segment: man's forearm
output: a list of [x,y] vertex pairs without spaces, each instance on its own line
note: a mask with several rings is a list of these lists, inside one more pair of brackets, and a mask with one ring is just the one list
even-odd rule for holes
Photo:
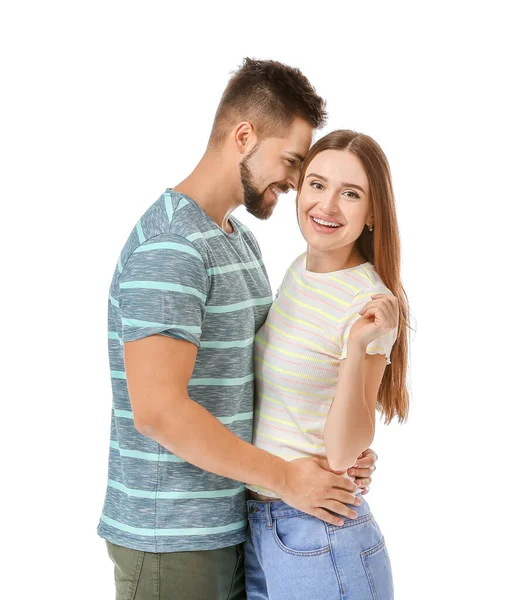
[[174,410],[163,410],[156,413],[156,419],[136,426],[143,435],[153,439],[171,452],[190,463],[210,472],[245,483],[252,484],[280,493],[285,475],[286,461],[254,446],[244,441],[232,433],[204,408],[187,396],[182,402],[174,402]]

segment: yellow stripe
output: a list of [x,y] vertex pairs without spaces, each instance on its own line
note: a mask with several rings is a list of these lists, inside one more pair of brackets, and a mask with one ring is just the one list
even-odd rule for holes
[[276,367],[269,362],[260,357],[256,357],[256,361],[260,362],[268,367],[272,370],[285,374],[300,378],[307,379],[311,381],[330,384],[336,384],[336,378],[330,379],[326,379],[314,377],[310,375],[301,374]]
[[291,335],[286,333],[280,329],[276,327],[270,323],[267,323],[267,327],[268,327],[279,333],[285,337],[298,341],[303,342],[321,352],[326,353],[325,349],[306,339],[301,337]]
[[266,489],[267,488],[260,487],[262,486],[253,485],[252,488],[254,491],[258,491],[258,493],[260,493],[265,496],[271,497],[271,491]]
[[318,444],[317,445],[311,444],[302,443],[297,440],[290,440],[273,436],[258,431],[258,436],[259,436],[288,444],[289,446],[294,442],[296,446],[314,449],[319,449],[324,448],[324,445]]
[[333,295],[306,284],[298,277],[291,266],[289,271],[298,284],[303,287],[315,293],[333,300],[336,302],[345,306],[349,306],[350,303],[340,299]]
[[285,318],[293,322],[301,324],[307,326],[312,327],[324,333],[325,331],[324,329],[320,327],[309,322],[305,321],[301,319],[296,319],[292,317],[291,317],[280,309],[278,307],[276,302],[272,306],[272,310],[273,310],[279,313]]
[[298,358],[309,361],[327,364],[329,359],[321,359],[310,357],[304,355],[291,352],[284,350],[277,346],[273,344],[258,336],[255,337],[255,342],[259,343],[267,348],[271,348],[276,351],[291,357]]
[[382,351],[379,353],[385,354],[385,351],[383,346],[381,346],[375,345],[377,346],[372,346],[370,349],[368,346],[367,350],[368,352],[377,351]]
[[[293,427],[297,430],[302,432],[303,433],[316,436],[315,435],[314,433],[310,433],[312,429],[305,429],[298,427],[299,426],[295,423],[290,422],[292,421],[287,421],[268,416],[260,411],[257,411],[260,416],[267,420],[287,425]],[[321,426],[325,423],[321,422],[320,424]]]
[[304,303],[291,296],[285,288],[283,292],[292,302],[298,305],[311,310],[324,316],[330,320],[340,324],[344,319],[338,319],[327,313],[309,304]]
[[307,396],[321,400],[326,401],[330,398],[321,396],[317,396],[312,393],[306,392],[302,392],[298,390],[285,387],[275,383],[269,379],[255,373],[255,379],[260,379],[269,384],[273,387],[299,395]]
[[360,276],[364,279],[369,283],[372,283],[372,281],[368,273],[364,274],[361,270],[355,270],[351,272],[356,274]]
[[351,284],[336,277],[329,277],[329,279],[337,282],[351,289],[356,292],[359,292],[360,290],[361,289]]
[[325,418],[328,414],[290,406],[267,395],[266,393],[262,392],[260,396],[273,403],[283,407],[287,406],[289,411],[298,413],[303,414],[311,415],[319,417],[323,417]]
[[290,421],[288,421],[272,417],[269,416],[259,410],[258,409],[257,414],[267,420],[287,425],[294,428],[298,429],[297,424]]

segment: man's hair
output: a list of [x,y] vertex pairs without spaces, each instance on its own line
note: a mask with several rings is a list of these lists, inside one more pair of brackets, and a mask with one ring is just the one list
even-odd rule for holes
[[216,147],[222,143],[234,125],[244,120],[251,122],[260,140],[282,135],[288,128],[296,116],[306,120],[314,129],[319,129],[325,125],[327,116],[325,109],[326,102],[318,95],[312,85],[299,69],[287,66],[277,61],[264,61],[245,58],[241,67],[233,74],[224,92],[217,110],[209,142],[209,147]]

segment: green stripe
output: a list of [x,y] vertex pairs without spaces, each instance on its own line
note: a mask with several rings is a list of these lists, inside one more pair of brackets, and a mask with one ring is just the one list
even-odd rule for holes
[[272,300],[272,296],[266,296],[268,297],[253,299],[233,304],[218,306],[206,306],[206,313],[223,313],[237,311],[245,309],[256,306],[261,306],[271,304]]
[[[253,419],[253,414],[251,410],[251,412],[239,413],[229,417],[215,417],[223,424],[229,424],[240,421],[249,420]],[[134,419],[134,415],[132,411],[114,409],[114,413],[115,417],[121,418]],[[216,385],[233,385],[231,384],[213,384]],[[220,381],[219,379],[214,381]],[[154,456],[158,456],[157,454]]]
[[170,223],[172,219],[174,212],[172,207],[171,198],[169,194],[166,194],[164,198],[165,206],[169,222]]
[[201,334],[201,328],[197,326],[190,326],[178,324],[165,324],[153,322],[149,322],[135,319],[122,318],[122,324],[131,327],[154,328],[158,327],[165,329],[179,329],[194,334]]
[[179,209],[180,210],[189,204],[189,201],[184,198],[182,198],[179,203],[176,209],[176,213]]
[[119,304],[118,301],[113,298],[110,293],[109,298],[109,299],[112,305],[118,308],[119,308]]
[[247,524],[247,520],[240,521],[229,525],[216,527],[166,529],[151,529],[135,527],[125,524],[110,518],[102,513],[101,520],[112,527],[130,533],[136,534],[142,536],[186,536],[205,535],[223,533],[234,531],[245,528]]
[[135,419],[132,411],[120,410],[114,409],[114,413],[115,417],[131,419]]
[[219,386],[235,386],[244,384],[253,380],[255,375],[251,374],[245,377],[235,378],[198,378],[190,380],[189,385],[194,386],[206,385]]
[[111,373],[111,377],[115,379],[126,379],[126,373],[123,371],[118,371],[112,370]]
[[[171,453],[166,453],[160,454],[126,449],[120,448],[118,442],[114,441],[110,441],[110,447],[119,451],[120,455],[124,457],[139,459],[141,460],[165,462],[186,463],[183,459]],[[130,411],[117,411],[119,412],[130,413],[130,418],[134,417]]]
[[250,412],[237,414],[231,417],[222,417],[217,419],[223,424],[229,424],[233,422],[238,421],[252,420],[253,418],[253,413],[252,411]]
[[186,239],[191,242],[201,238],[206,239],[210,239],[214,237],[220,236],[224,234],[223,230],[218,229],[209,230],[204,232],[197,232],[186,236]]
[[140,244],[142,244],[145,240],[145,235],[144,235],[141,223],[139,220],[136,226],[138,237]]
[[227,265],[220,267],[214,267],[207,269],[208,275],[215,275],[227,273],[246,269],[247,270],[255,268],[258,268],[263,265],[263,261],[261,260],[241,263],[235,263]]
[[159,491],[155,492],[131,488],[129,488],[122,483],[109,479],[108,482],[108,487],[117,489],[129,496],[133,497],[155,499],[201,499],[222,498],[233,497],[244,491],[245,487],[243,485],[236,488],[208,491],[186,492],[188,491]]
[[120,289],[153,289],[178,292],[180,293],[193,295],[199,298],[205,302],[206,300],[206,295],[199,291],[195,288],[172,283],[155,281],[129,281],[120,283]]
[[122,345],[123,345],[123,341],[122,340],[116,331],[108,331],[108,339],[111,339],[116,340]]
[[203,260],[201,256],[197,250],[186,245],[178,243],[170,242],[161,242],[157,243],[150,243],[139,246],[134,252],[143,252],[168,249],[169,250],[174,250],[192,255],[202,261]]
[[244,340],[224,341],[200,341],[201,348],[213,348],[220,349],[231,348],[235,348],[239,347],[241,348],[246,347],[254,343],[254,337],[251,337]]

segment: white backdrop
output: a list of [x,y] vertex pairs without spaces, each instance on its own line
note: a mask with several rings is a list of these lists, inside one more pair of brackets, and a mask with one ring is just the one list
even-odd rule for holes
[[[96,531],[106,484],[111,396],[106,335],[108,289],[119,251],[141,213],[169,186],[175,185],[191,171],[205,148],[216,106],[230,74],[246,56],[275,59],[300,67],[327,101],[330,119],[325,131],[350,127],[373,136],[384,148],[392,168],[402,240],[403,274],[416,332],[411,335],[411,414],[406,425],[379,426],[374,445],[380,456],[369,500],[386,537],[393,567],[397,600],[508,598],[513,593],[514,537],[514,455],[510,442],[515,426],[513,357],[516,330],[514,303],[515,150],[514,43],[507,2],[390,3],[386,2],[249,3],[97,2],[6,2],[0,12],[0,47],[2,59],[1,129],[2,271],[2,472],[3,588],[6,598],[35,598],[47,594],[53,599],[114,599],[113,569]],[[274,290],[290,262],[304,247],[295,219],[293,194],[287,195],[270,221],[261,224],[241,210],[236,213],[258,236]]]

